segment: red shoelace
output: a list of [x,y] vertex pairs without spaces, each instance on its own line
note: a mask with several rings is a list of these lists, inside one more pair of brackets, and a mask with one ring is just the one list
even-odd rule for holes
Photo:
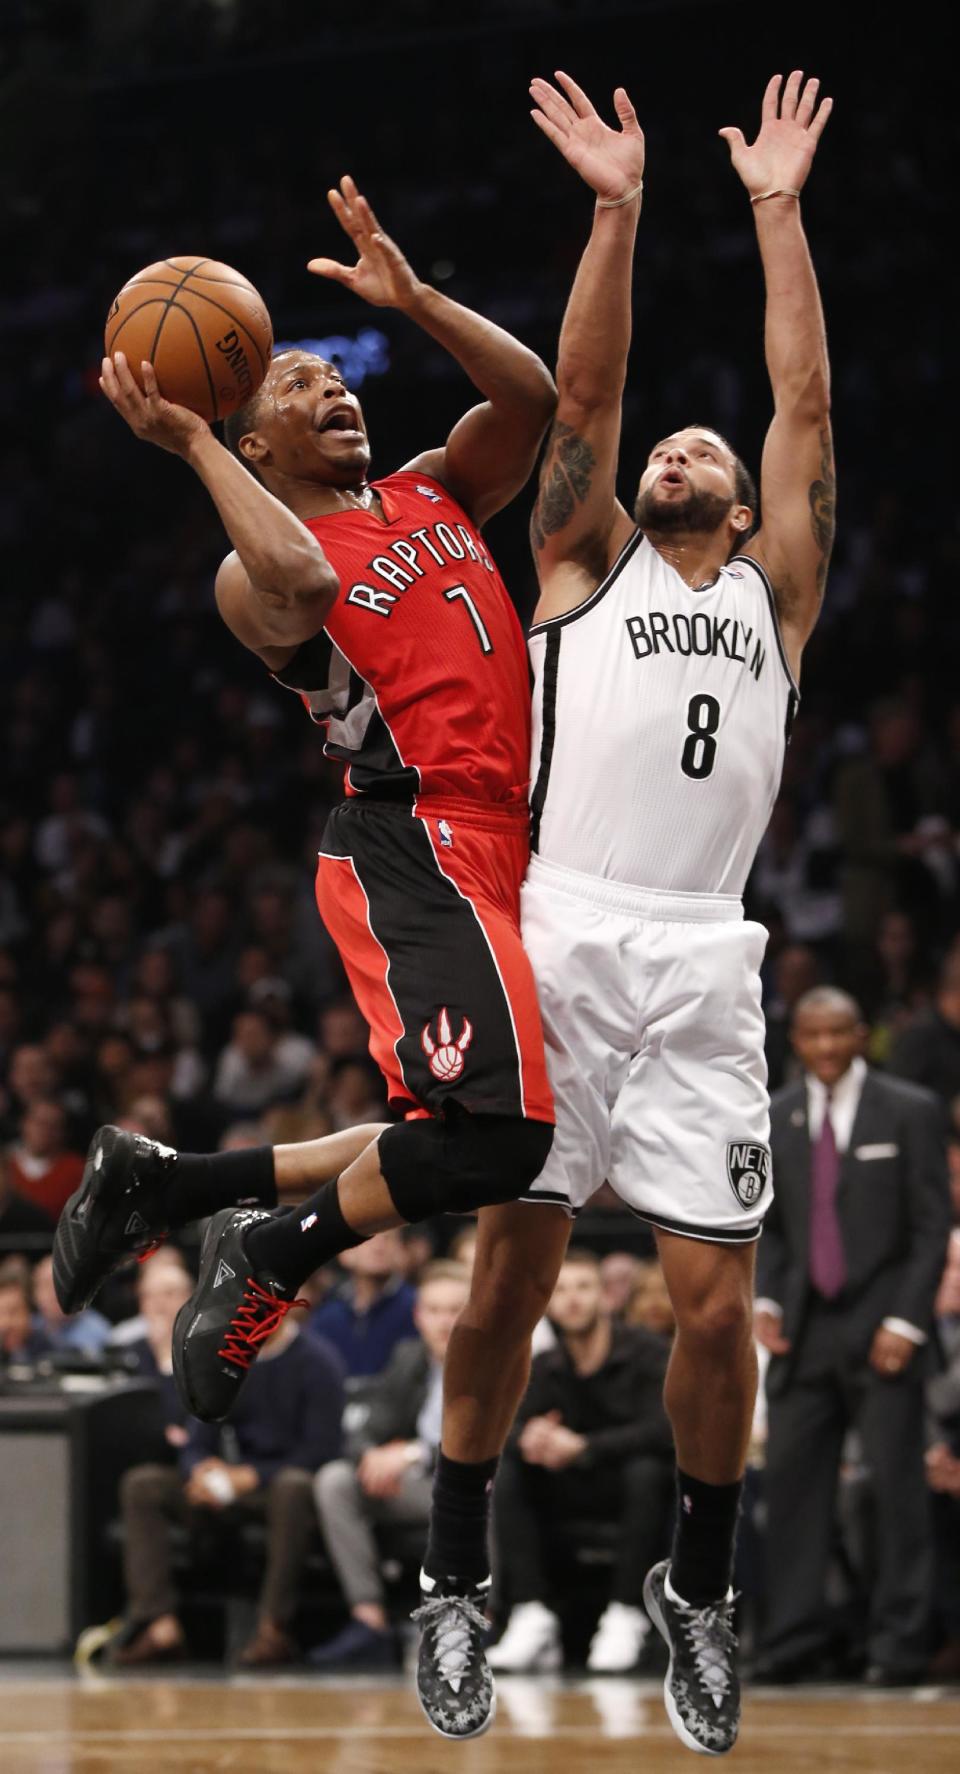
[[260,1344],[273,1334],[290,1311],[297,1308],[309,1309],[310,1301],[298,1297],[291,1301],[278,1299],[250,1277],[246,1286],[243,1303],[232,1320],[223,1345],[218,1351],[219,1356],[244,1369],[248,1369],[256,1355]]
[[164,1238],[161,1237],[154,1240],[136,1254],[136,1260],[140,1265],[147,1261],[160,1249],[164,1242]]

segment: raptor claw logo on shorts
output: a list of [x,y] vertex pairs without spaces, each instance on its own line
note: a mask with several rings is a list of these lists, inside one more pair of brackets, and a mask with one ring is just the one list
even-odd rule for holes
[[465,1016],[462,1031],[457,1040],[453,1040],[448,1011],[445,1006],[439,1013],[436,1041],[432,1038],[430,1022],[424,1027],[421,1037],[421,1044],[424,1052],[429,1059],[430,1071],[439,1081],[454,1082],[461,1074],[464,1068],[464,1055],[473,1038],[473,1026]]
[[730,1142],[727,1147],[727,1173],[732,1188],[741,1206],[747,1210],[755,1207],[771,1178],[772,1164],[769,1148],[763,1145],[744,1142]]

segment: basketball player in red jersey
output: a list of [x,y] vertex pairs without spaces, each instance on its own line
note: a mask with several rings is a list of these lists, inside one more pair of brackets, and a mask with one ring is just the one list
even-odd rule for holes
[[[95,1136],[83,1182],[58,1226],[56,1268],[61,1303],[76,1311],[122,1257],[188,1219],[211,1213],[196,1293],[177,1319],[174,1366],[187,1408],[208,1421],[226,1417],[249,1364],[312,1271],[378,1230],[447,1210],[480,1210],[480,1239],[470,1301],[452,1338],[446,1366],[444,1427],[425,1568],[418,1692],[430,1723],[449,1738],[476,1736],[493,1718],[493,1687],[483,1654],[487,1508],[498,1457],[527,1378],[530,1334],[550,1295],[569,1230],[563,1207],[519,1205],[546,1161],[554,1128],[535,987],[519,938],[519,890],[528,858],[529,676],[522,629],[481,535],[481,525],[525,485],[556,399],[544,364],[505,332],[420,283],[349,178],[329,201],[360,256],[353,267],[315,259],[309,268],[415,320],[457,359],[484,398],[456,424],[444,447],[416,456],[398,473],[368,483],[370,449],[360,405],[334,366],[298,348],[277,355],[257,396],[227,424],[233,455],[198,417],[163,400],[148,363],[141,394],[121,353],[103,361],[103,391],[138,436],[184,457],[208,488],[235,548],[217,574],[216,597],[225,623],[326,729],[326,752],[347,764],[347,797],[328,820],[316,879],[320,911],[339,947],[395,1107],[417,1118],[294,1147],[200,1157],[174,1153],[111,1128]],[[271,1216],[276,1184],[315,1192],[298,1210]]]

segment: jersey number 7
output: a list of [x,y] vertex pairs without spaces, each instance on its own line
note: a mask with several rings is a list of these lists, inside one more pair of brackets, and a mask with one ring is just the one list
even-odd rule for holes
[[494,649],[479,612],[470,594],[463,585],[457,585],[444,591],[443,595],[446,601],[451,602],[462,600],[468,612],[479,638],[482,655],[490,655]]

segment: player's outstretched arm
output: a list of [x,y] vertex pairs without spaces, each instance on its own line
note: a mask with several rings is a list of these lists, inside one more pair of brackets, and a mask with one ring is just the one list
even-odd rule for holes
[[765,352],[776,408],[763,451],[760,494],[763,523],[744,551],[762,562],[773,584],[788,657],[796,675],[802,650],[815,624],[822,601],[835,526],[835,476],[830,414],[830,375],[823,313],[813,265],[801,222],[799,197],[833,104],[829,97],[818,103],[818,81],[791,72],[780,97],[781,76],[773,76],[765,91],[759,136],[750,146],[737,128],[720,130],[730,149],[732,161],[752,200],[766,287]]
[[394,307],[412,319],[455,358],[485,399],[456,423],[444,447],[424,452],[405,466],[440,480],[480,525],[521,491],[533,470],[540,444],[557,402],[552,376],[538,357],[505,331],[419,280],[395,243],[384,233],[370,206],[350,177],[343,178],[339,189],[327,193],[332,210],[359,253],[353,267],[324,257],[310,260],[308,270],[342,284],[374,305]]
[[217,601],[225,621],[241,641],[273,664],[318,630],[336,599],[339,580],[319,545],[299,519],[268,492],[215,437],[205,421],[187,409],[162,399],[151,363],[141,363],[144,391],[137,386],[122,351],[103,359],[99,386],[137,437],[180,456],[194,469],[213,499],[236,552],[227,557],[217,576]]
[[623,87],[613,94],[618,128],[607,127],[576,82],[559,70],[555,76],[562,91],[538,78],[531,83],[534,122],[598,196],[592,231],[573,285],[561,331],[557,366],[558,410],[541,469],[540,488],[531,521],[531,538],[541,591],[537,618],[557,615],[585,600],[601,581],[635,527],[616,497],[622,398],[631,333],[632,268],[641,200],[645,147],[634,109]]

